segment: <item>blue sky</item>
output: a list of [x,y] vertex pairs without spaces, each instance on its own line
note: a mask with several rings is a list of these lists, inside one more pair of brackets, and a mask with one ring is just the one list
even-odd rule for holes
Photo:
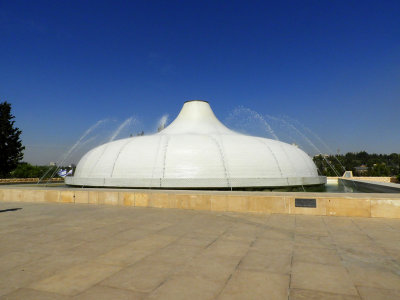
[[[147,133],[154,131],[158,119],[165,113],[174,118],[185,100],[202,99],[209,101],[217,116],[224,122],[240,106],[253,110],[265,118],[278,133],[283,126],[276,118],[290,120],[312,130],[335,152],[360,151],[383,153],[400,152],[400,1],[1,1],[0,6],[0,99],[12,103],[17,125],[23,132],[22,140],[26,146],[25,161],[41,164],[56,160],[75,143],[90,126],[103,119],[109,120],[93,133],[92,141],[85,143],[87,147],[105,141],[124,120],[133,116],[136,121],[122,130],[118,138],[143,130]],[[249,117],[245,115],[235,118],[232,126],[239,131],[243,119]],[[248,127],[242,130],[255,134],[261,134],[256,129]],[[309,154],[314,154],[305,143],[304,148]],[[75,153],[74,160],[78,159],[81,153]],[[297,135],[286,132],[281,135]]]

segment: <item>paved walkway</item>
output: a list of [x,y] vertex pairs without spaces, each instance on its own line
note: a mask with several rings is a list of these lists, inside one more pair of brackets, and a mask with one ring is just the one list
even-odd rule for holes
[[390,219],[380,219],[278,215],[258,215],[147,208],[120,207],[93,205],[10,203],[0,201],[0,299],[229,299],[400,299],[400,220]]

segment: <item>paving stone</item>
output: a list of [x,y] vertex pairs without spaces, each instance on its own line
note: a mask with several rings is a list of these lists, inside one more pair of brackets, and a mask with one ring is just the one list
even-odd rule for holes
[[[400,282],[400,220],[289,215],[265,215],[168,209],[124,207],[84,204],[36,203],[20,202],[21,211],[0,214],[0,299],[140,299],[148,297],[155,299],[213,299],[217,298],[266,299],[287,299],[290,285],[290,299],[398,299]],[[2,206],[15,207],[15,203],[0,202]]]
[[14,268],[17,266],[25,264],[39,259],[45,255],[43,254],[31,254],[23,252],[10,252],[4,254],[0,256],[0,273]]
[[339,294],[329,293],[312,290],[295,289],[291,289],[290,291],[289,300],[322,300],[320,299],[327,300],[360,300],[360,296],[354,296]]
[[43,278],[49,277],[53,275],[61,270],[64,270],[76,265],[84,263],[87,261],[87,258],[76,255],[52,254],[54,255],[48,255],[42,258],[19,266],[14,269],[17,270],[34,274],[36,280]]
[[25,271],[17,268],[0,273],[0,297],[3,295],[8,294],[20,288],[26,287],[32,282],[38,279],[37,273]]
[[224,240],[236,242],[251,243],[261,231],[261,229],[257,226],[245,224],[239,224],[228,229],[219,239]]
[[196,238],[190,238],[182,237],[177,240],[174,242],[178,245],[185,245],[198,247],[205,248],[215,241],[218,238],[213,237],[207,238],[202,237]]
[[156,232],[159,234],[164,235],[168,235],[180,237],[184,236],[186,234],[195,228],[195,226],[189,222],[188,221],[184,221],[186,225],[187,226],[181,226],[181,224],[180,223],[169,226],[158,231]]
[[113,249],[120,247],[127,244],[127,241],[110,238],[106,238],[100,241],[84,242],[75,247],[63,249],[57,252],[60,254],[67,255],[67,256],[74,255],[81,258],[85,258],[87,261],[101,255],[105,254]]
[[175,265],[170,263],[158,262],[156,263],[150,260],[141,260],[135,264],[125,268],[101,282],[101,285],[105,286],[142,292],[150,292],[156,288],[168,278],[175,271]]
[[37,290],[42,291],[57,293],[59,294],[73,296],[85,290],[121,269],[115,266],[103,265],[91,262],[92,263],[81,264],[61,271],[52,276],[32,284],[30,287]]
[[210,255],[214,255],[219,256],[217,255],[228,256],[237,256],[241,257],[245,255],[245,254],[248,250],[250,245],[250,243],[245,243],[234,241],[221,240],[217,240],[216,242],[212,244],[204,250],[204,253]]
[[295,237],[295,245],[298,246],[303,246],[314,247],[325,248],[336,249],[336,245],[334,241],[331,236],[324,236],[312,234],[308,234],[298,233]]
[[51,300],[64,300],[71,299],[70,297],[53,293],[45,292],[27,288],[21,288],[0,298],[3,300],[15,300],[30,299]]
[[201,252],[203,249],[200,247],[185,245],[174,243],[163,248],[149,255],[146,259],[153,261],[156,263],[160,262],[164,262],[174,264],[178,266],[188,261]]
[[269,239],[266,237],[262,237],[264,238],[258,237],[251,245],[251,250],[255,250],[260,252],[263,254],[283,254],[283,253],[292,255],[294,245],[294,241],[292,240],[281,240]]
[[[326,229],[324,225],[317,225],[314,227],[310,226],[304,227],[296,226],[295,234],[316,235],[319,236],[328,236],[329,234],[328,230]],[[320,227],[321,226],[323,227]]]
[[362,300],[396,300],[400,299],[400,287],[396,290],[375,288],[362,286],[357,286],[358,290]]
[[247,254],[241,261],[239,267],[241,270],[245,270],[262,271],[275,273],[288,274],[290,273],[292,256],[293,255],[285,253],[268,254],[268,253],[264,254],[259,251],[250,250]]
[[363,243],[368,244],[366,243],[371,243],[371,238],[367,235],[361,232],[359,233],[343,233],[337,234],[333,233],[332,236],[335,243],[336,244],[340,246],[346,246],[357,245]]
[[360,248],[344,249],[346,250],[340,249],[338,251],[342,259],[343,264],[346,266],[357,266],[361,268],[365,268],[372,269],[379,271],[388,272],[392,272],[396,274],[400,274],[400,264],[386,251],[381,250],[376,252],[368,250],[364,247],[358,247]]
[[238,256],[217,256],[210,254],[203,253],[193,259],[184,266],[183,266],[177,271],[177,275],[196,277],[201,277],[207,280],[211,280],[216,282],[225,283],[228,279],[233,273],[238,266],[242,258]]
[[296,229],[300,227],[301,228],[305,227],[314,228],[324,228],[324,222],[322,217],[318,216],[300,215],[295,215]]
[[302,262],[315,263],[331,265],[341,265],[341,258],[336,250],[327,248],[319,247],[295,246],[293,253],[293,262]]
[[296,226],[296,216],[294,215],[287,215],[275,214],[271,214],[270,217],[268,221],[268,225],[273,227],[275,228],[279,228],[287,230],[292,230],[293,232]]
[[101,264],[117,265],[122,267],[131,265],[135,263],[149,255],[155,251],[154,249],[145,249],[135,248],[130,245],[126,245],[121,247],[116,248],[104,254],[98,256],[94,258],[94,262],[95,261]]
[[72,238],[61,238],[50,242],[46,242],[39,238],[38,237],[37,241],[44,241],[41,243],[36,244],[32,247],[26,248],[26,250],[25,251],[33,253],[39,255],[51,255],[59,253],[63,251],[66,251],[75,247],[78,247],[86,243],[81,240],[76,239]]
[[331,233],[361,233],[361,231],[359,227],[354,223],[353,218],[349,217],[337,217],[333,218],[329,217],[322,217],[328,229]]
[[151,234],[141,239],[130,242],[120,247],[115,248],[103,254],[98,256],[95,260],[100,263],[124,266],[132,264],[149,255],[153,253],[157,250],[163,248],[177,239],[176,237],[158,235],[156,234]]
[[270,239],[283,240],[293,240],[295,235],[293,230],[290,230],[276,226],[277,227],[272,227],[268,226],[268,228],[264,229],[259,235],[260,238]]
[[77,300],[107,300],[111,299],[120,300],[139,300],[144,299],[148,295],[144,293],[130,291],[128,290],[109,287],[99,285],[95,285],[97,286],[92,287],[85,291],[80,294],[73,297],[70,299]]
[[184,239],[183,238],[199,240],[207,240],[206,246],[216,241],[219,238],[221,234],[215,233],[204,233],[192,231],[187,233],[180,238]]
[[353,283],[345,268],[341,266],[324,265],[298,262],[293,264],[292,269],[291,287],[293,288],[304,289],[349,295],[357,295],[357,291],[353,284]]
[[218,299],[277,299],[288,300],[289,276],[287,275],[245,270],[238,270],[231,278],[222,292]]
[[201,277],[195,276],[173,276],[173,277],[164,282],[162,285],[149,295],[148,299],[164,299],[185,300],[189,299],[194,300],[199,299],[200,300],[214,299],[218,294],[223,287],[223,283],[207,280]]
[[140,228],[129,228],[131,229],[121,231],[113,236],[114,239],[121,239],[127,241],[132,241],[137,240],[143,238],[148,235],[152,233],[152,232],[153,231]]
[[379,269],[375,268],[367,267],[361,267],[357,264],[346,264],[346,268],[349,270],[350,276],[355,285],[360,286],[373,287],[377,288],[390,289],[399,289],[400,285],[400,273],[395,273],[387,271],[383,271]]

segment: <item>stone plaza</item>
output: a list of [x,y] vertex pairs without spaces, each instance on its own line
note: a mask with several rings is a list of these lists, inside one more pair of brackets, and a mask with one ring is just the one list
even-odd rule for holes
[[0,299],[255,299],[400,299],[400,219],[276,214],[259,214],[101,205],[50,203],[9,202],[2,200],[0,206]]

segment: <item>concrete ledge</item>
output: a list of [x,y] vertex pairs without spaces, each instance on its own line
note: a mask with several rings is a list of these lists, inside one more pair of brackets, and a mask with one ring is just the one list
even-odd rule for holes
[[346,187],[353,188],[353,187],[360,191],[364,192],[387,193],[400,193],[400,184],[393,183],[387,182],[378,182],[363,180],[358,180],[351,178],[347,179],[343,178],[339,178],[338,180],[339,184],[342,184],[346,186]]
[[[333,216],[400,218],[400,194],[346,193],[316,193],[274,192],[210,191],[166,190],[105,189],[83,189],[56,187],[47,188],[41,187],[8,187],[0,187],[0,201],[33,202],[46,202],[98,204],[145,207],[170,208],[229,212],[294,214]],[[296,206],[296,199],[315,199],[315,207],[302,207]]]

